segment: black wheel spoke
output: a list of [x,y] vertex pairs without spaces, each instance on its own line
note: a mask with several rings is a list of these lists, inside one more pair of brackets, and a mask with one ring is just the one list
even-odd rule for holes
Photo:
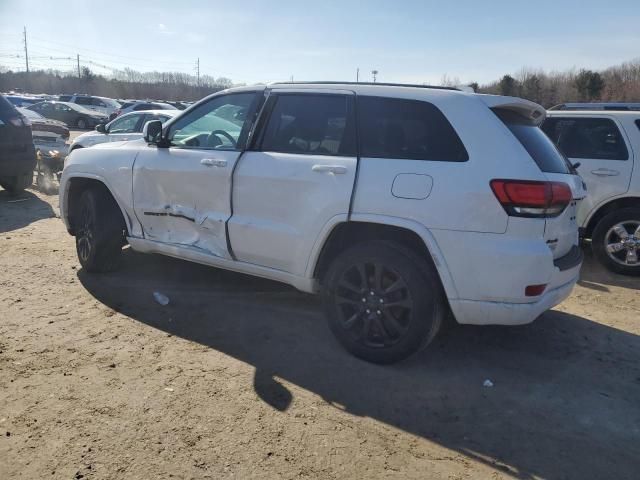
[[345,269],[337,282],[333,297],[334,303],[340,316],[340,324],[343,329],[347,330],[354,340],[363,345],[374,348],[388,347],[398,342],[408,331],[413,307],[413,303],[405,280],[392,269],[381,263],[367,261],[357,263]]
[[339,283],[338,286],[353,293],[357,295],[361,295],[362,293],[362,288],[358,286],[343,278]]
[[356,311],[355,313],[344,322],[344,327],[347,329],[352,329],[358,319],[362,316],[362,312],[360,311]]
[[345,304],[356,305],[359,307],[361,306],[361,302],[360,300],[356,300],[345,296],[344,295],[336,294],[336,303],[339,304]]
[[381,323],[383,327],[388,333],[390,329],[394,331],[389,334],[395,336],[400,336],[405,333],[408,327],[402,326],[394,316],[389,312],[383,311],[381,318]]
[[407,309],[411,309],[412,307],[412,302],[411,300],[407,298],[403,298],[403,299],[394,300],[386,302],[385,301],[384,308],[384,309],[388,309],[394,307],[401,307]]

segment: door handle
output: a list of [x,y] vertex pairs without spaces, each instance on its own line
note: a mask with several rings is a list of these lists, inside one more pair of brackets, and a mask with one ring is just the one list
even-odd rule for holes
[[221,167],[226,167],[227,165],[227,161],[225,160],[209,158],[202,158],[200,162],[202,165],[210,167],[212,166]]
[[592,170],[591,173],[597,176],[617,176],[621,173],[619,171],[608,169],[601,168],[601,169]]
[[317,172],[327,172],[335,174],[344,174],[347,172],[347,168],[343,166],[331,165],[313,165],[312,170],[312,171]]

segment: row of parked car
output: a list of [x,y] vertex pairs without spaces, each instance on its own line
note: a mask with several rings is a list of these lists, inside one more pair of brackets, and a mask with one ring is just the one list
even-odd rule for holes
[[82,129],[93,128],[99,123],[105,123],[120,115],[133,111],[152,110],[185,110],[192,102],[123,99],[117,100],[109,98],[82,94],[58,95],[59,96],[48,95],[32,96],[26,95],[10,94],[5,96],[14,106],[33,110],[45,117],[64,122],[68,127]]
[[[640,172],[634,166],[640,147],[640,111],[558,110],[546,112],[540,105],[518,98],[476,94],[443,88],[377,84],[317,83],[246,87],[217,93],[164,121],[157,110],[130,122],[130,128],[142,129],[142,139],[73,150],[60,181],[61,216],[76,242],[79,261],[89,273],[116,269],[124,243],[136,251],[159,253],[288,283],[303,291],[322,294],[331,329],[347,350],[368,361],[387,363],[403,359],[431,342],[448,313],[461,324],[526,324],[567,297],[578,279],[582,259],[581,240],[591,241],[596,257],[610,269],[625,274],[640,275]],[[112,122],[86,138],[115,132]]]

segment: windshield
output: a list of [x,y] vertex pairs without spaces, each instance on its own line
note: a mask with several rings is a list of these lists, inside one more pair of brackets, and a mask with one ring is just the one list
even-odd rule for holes
[[32,110],[24,108],[18,108],[17,110],[22,114],[28,118],[32,120],[39,120],[44,119],[44,117],[36,112]]

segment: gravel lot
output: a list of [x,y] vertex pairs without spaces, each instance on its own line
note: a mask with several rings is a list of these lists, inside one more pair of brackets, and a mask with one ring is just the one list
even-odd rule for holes
[[[436,341],[433,348],[390,368],[366,364],[347,355],[329,333],[316,299],[279,284],[166,258],[126,252],[123,270],[108,275],[86,275],[78,266],[73,242],[57,215],[58,197],[31,190],[15,198],[0,190],[0,479],[302,478],[495,479],[638,479],[640,467],[640,280],[608,274],[588,259],[579,286],[565,303],[526,327],[453,327]],[[172,299],[167,307],[159,306],[151,296],[157,290]],[[495,386],[482,387],[489,378]]]

